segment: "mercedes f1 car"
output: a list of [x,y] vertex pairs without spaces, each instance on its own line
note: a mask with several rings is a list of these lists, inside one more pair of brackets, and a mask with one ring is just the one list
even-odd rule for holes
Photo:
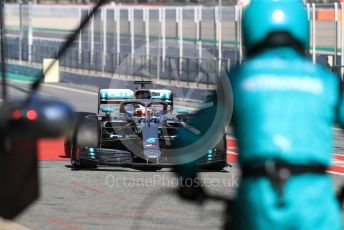
[[[146,170],[152,171],[167,167],[173,167],[175,163],[170,161],[166,149],[173,149],[173,143],[178,134],[178,130],[186,125],[190,116],[186,110],[180,109],[174,112],[173,105],[173,94],[170,90],[162,89],[145,89],[145,84],[150,82],[138,81],[134,84],[141,84],[141,88],[136,90],[124,89],[100,89],[98,95],[98,114],[82,112],[79,113],[79,121],[72,134],[66,139],[65,144],[66,155],[70,154],[71,160],[71,164],[73,168],[95,168],[100,165],[128,167],[145,171]],[[223,138],[197,160],[197,164],[202,168],[210,170],[222,170],[226,165],[226,140],[224,134]]]

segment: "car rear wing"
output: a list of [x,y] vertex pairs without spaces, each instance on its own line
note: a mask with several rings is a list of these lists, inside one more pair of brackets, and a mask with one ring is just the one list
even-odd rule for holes
[[130,100],[135,99],[134,92],[133,90],[127,89],[99,89],[98,96],[98,114],[101,110],[101,105],[104,104],[115,104],[117,105],[126,100]]
[[144,80],[140,81],[134,81],[134,85],[140,85],[140,89],[145,89],[145,85],[153,84],[151,83],[153,82],[149,80],[147,81]]

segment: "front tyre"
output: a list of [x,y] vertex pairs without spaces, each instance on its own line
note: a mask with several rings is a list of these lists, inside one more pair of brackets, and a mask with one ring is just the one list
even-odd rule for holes
[[84,168],[97,168],[97,163],[89,160],[80,159],[80,154],[79,152],[80,148],[88,147],[89,148],[99,148],[100,125],[98,119],[95,117],[86,117],[81,119],[80,119],[76,128],[74,137],[73,138],[73,143],[71,157],[71,163],[72,167],[77,169]]
[[227,165],[227,142],[226,133],[223,137],[214,148],[219,155],[218,154],[217,158],[219,161],[217,163],[213,163],[207,166],[201,167],[203,169],[213,171],[222,171]]
[[72,154],[73,146],[73,139],[75,135],[76,130],[80,121],[86,117],[89,117],[96,118],[97,115],[95,113],[87,112],[76,112],[76,117],[78,118],[75,126],[72,131],[67,134],[65,138],[64,143],[65,157],[70,158]]

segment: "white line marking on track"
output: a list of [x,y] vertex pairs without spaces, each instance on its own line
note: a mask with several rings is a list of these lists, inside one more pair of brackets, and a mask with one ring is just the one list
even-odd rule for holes
[[343,177],[344,173],[341,173],[328,170],[327,172],[332,174],[341,175],[342,175]]
[[238,155],[238,153],[231,151],[227,151],[227,154]]
[[98,94],[99,93],[83,90],[79,89],[75,89],[63,86],[56,85],[44,84],[42,85],[45,87],[49,87],[53,88],[60,89],[64,90],[69,91],[80,93],[91,95],[93,95],[97,96]]
[[0,220],[0,229],[3,230],[30,230],[30,229],[24,226],[19,224],[12,221],[1,219]]

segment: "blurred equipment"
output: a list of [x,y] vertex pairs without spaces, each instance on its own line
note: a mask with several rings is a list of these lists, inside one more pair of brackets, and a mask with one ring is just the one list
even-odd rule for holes
[[45,75],[53,68],[56,62],[64,53],[72,43],[82,28],[87,24],[89,20],[105,1],[101,0],[96,5],[88,16],[84,18],[77,30],[69,36],[64,44],[54,59],[47,67],[42,75],[37,76],[37,80],[32,85],[32,91],[25,100],[17,101],[8,100],[7,96],[6,71],[6,58],[4,20],[4,1],[1,1],[0,10],[0,46],[1,50],[0,55],[2,83],[2,98],[3,102],[0,108],[0,216],[6,218],[10,219],[15,217],[38,197],[39,193],[38,173],[37,164],[37,151],[36,142],[39,138],[56,137],[69,133],[70,128],[74,127],[75,120],[74,113],[71,107],[62,101],[41,99],[36,94],[40,85],[44,80]]
[[[182,199],[202,206],[206,201],[216,201],[225,202],[227,208],[225,217],[228,222],[232,217],[232,206],[233,200],[227,197],[209,193],[203,183],[201,178],[197,172],[203,169],[198,165],[195,160],[185,164],[179,164],[174,167],[177,178],[179,183],[176,192],[178,196]],[[218,102],[216,93],[207,96],[206,104],[211,103],[215,106],[205,107],[199,110],[189,118],[192,120],[191,125],[196,129],[205,132],[210,129],[214,121],[216,124],[215,116],[218,106],[222,107],[226,105]],[[186,146],[198,141],[202,138],[195,133],[188,129],[180,129],[177,133],[177,137],[175,141],[176,149],[182,146]],[[224,129],[217,131],[225,136]],[[185,156],[180,156],[183,157],[188,156],[188,153],[185,153]],[[222,141],[226,142],[226,138]],[[226,226],[228,223],[225,221]],[[184,160],[180,160],[181,163]]]
[[60,101],[55,101],[41,100],[35,97],[30,104],[25,105],[23,101],[5,101],[0,108],[0,203],[0,216],[6,218],[13,218],[18,214],[38,197],[39,191],[37,161],[37,148],[36,143],[39,138],[54,137],[58,137],[66,133],[74,124],[74,113],[70,106]]
[[1,217],[10,219],[15,217],[25,208],[38,198],[39,194],[38,172],[37,165],[37,149],[35,140],[14,138],[8,138],[0,137],[0,187],[1,185],[0,194],[0,215]]

